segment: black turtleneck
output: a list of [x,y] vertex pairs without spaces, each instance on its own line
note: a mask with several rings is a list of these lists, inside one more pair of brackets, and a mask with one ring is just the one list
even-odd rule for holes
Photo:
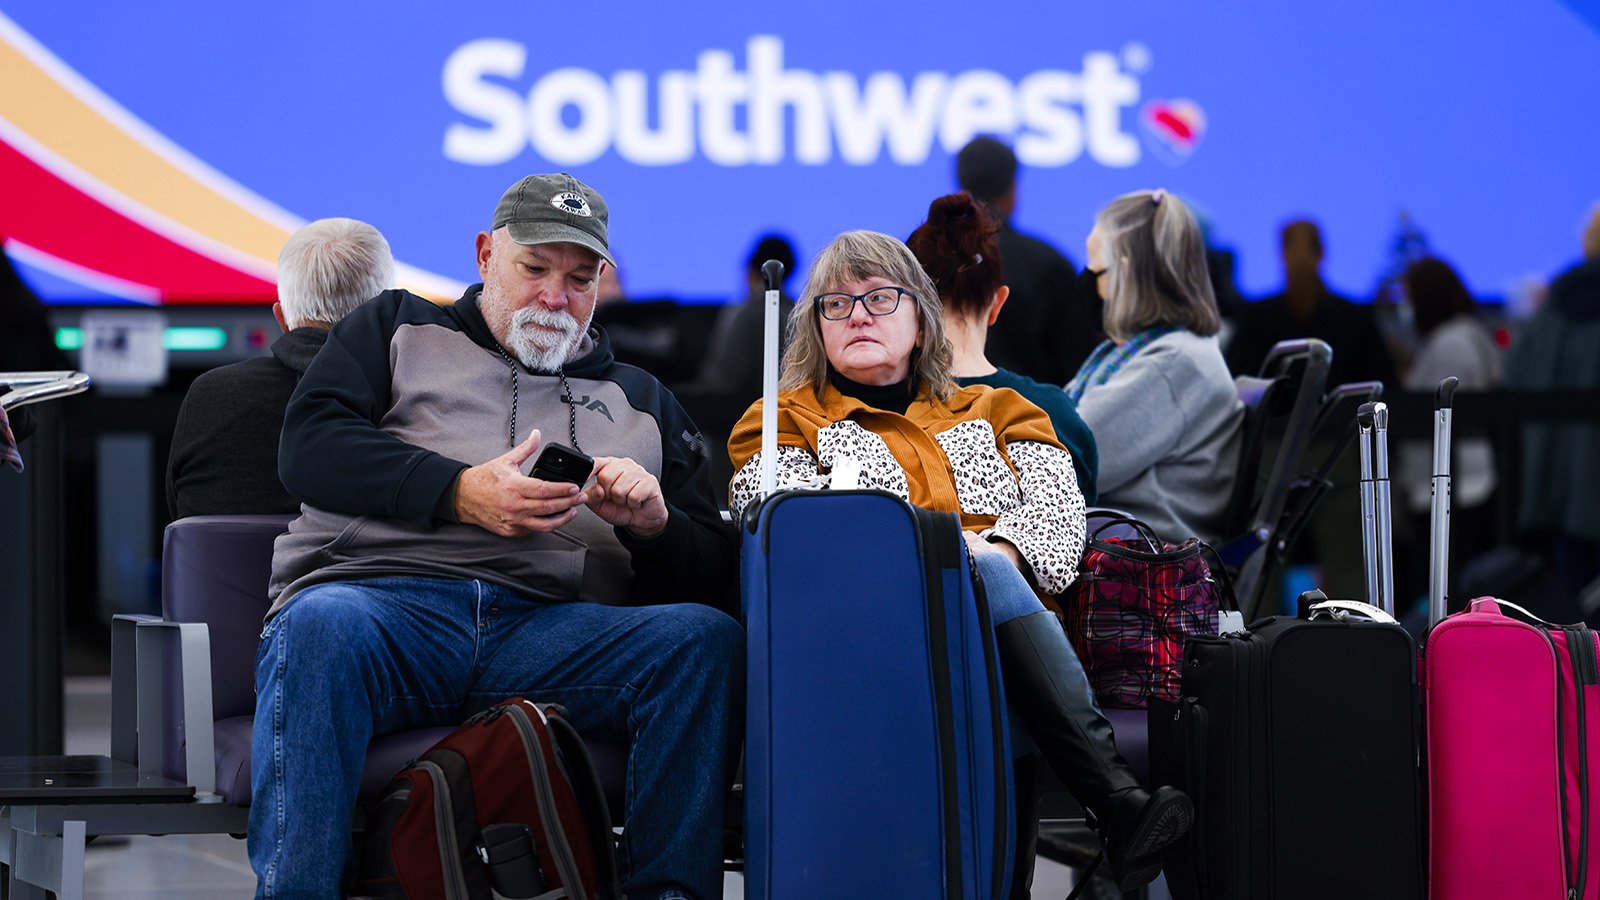
[[862,384],[847,378],[836,371],[830,371],[830,381],[841,394],[858,400],[874,408],[904,415],[913,399],[911,388],[911,376],[897,382],[882,386]]

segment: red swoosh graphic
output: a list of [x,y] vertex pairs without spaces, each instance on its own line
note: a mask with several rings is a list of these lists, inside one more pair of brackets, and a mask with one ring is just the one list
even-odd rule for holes
[[271,302],[276,299],[276,286],[176,243],[153,232],[79,191],[10,145],[0,141],[0,184],[7,185],[6,203],[0,205],[0,235],[8,235],[44,253],[108,275],[159,288],[163,303]]

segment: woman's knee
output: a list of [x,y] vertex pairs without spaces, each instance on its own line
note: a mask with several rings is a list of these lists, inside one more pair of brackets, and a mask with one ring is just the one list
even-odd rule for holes
[[974,562],[977,573],[981,577],[990,608],[991,620],[996,625],[1021,616],[1044,611],[1045,608],[1023,575],[1009,559],[999,553],[984,553],[976,555]]

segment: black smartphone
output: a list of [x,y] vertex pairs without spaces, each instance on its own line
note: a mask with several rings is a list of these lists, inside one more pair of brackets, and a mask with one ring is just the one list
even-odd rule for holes
[[553,482],[568,482],[581,486],[587,481],[594,467],[593,459],[580,451],[555,442],[551,442],[542,446],[530,472],[530,477]]

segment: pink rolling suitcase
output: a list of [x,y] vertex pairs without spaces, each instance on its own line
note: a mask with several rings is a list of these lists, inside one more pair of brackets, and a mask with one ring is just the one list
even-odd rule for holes
[[1433,624],[1425,643],[1423,673],[1430,828],[1430,897],[1434,900],[1501,900],[1505,898],[1600,899],[1600,822],[1590,822],[1600,808],[1600,732],[1600,648],[1595,633],[1583,625],[1552,625],[1513,605],[1487,597],[1474,600],[1465,611],[1442,619],[1446,606],[1450,422],[1454,377],[1441,382],[1436,404],[1430,618]]

